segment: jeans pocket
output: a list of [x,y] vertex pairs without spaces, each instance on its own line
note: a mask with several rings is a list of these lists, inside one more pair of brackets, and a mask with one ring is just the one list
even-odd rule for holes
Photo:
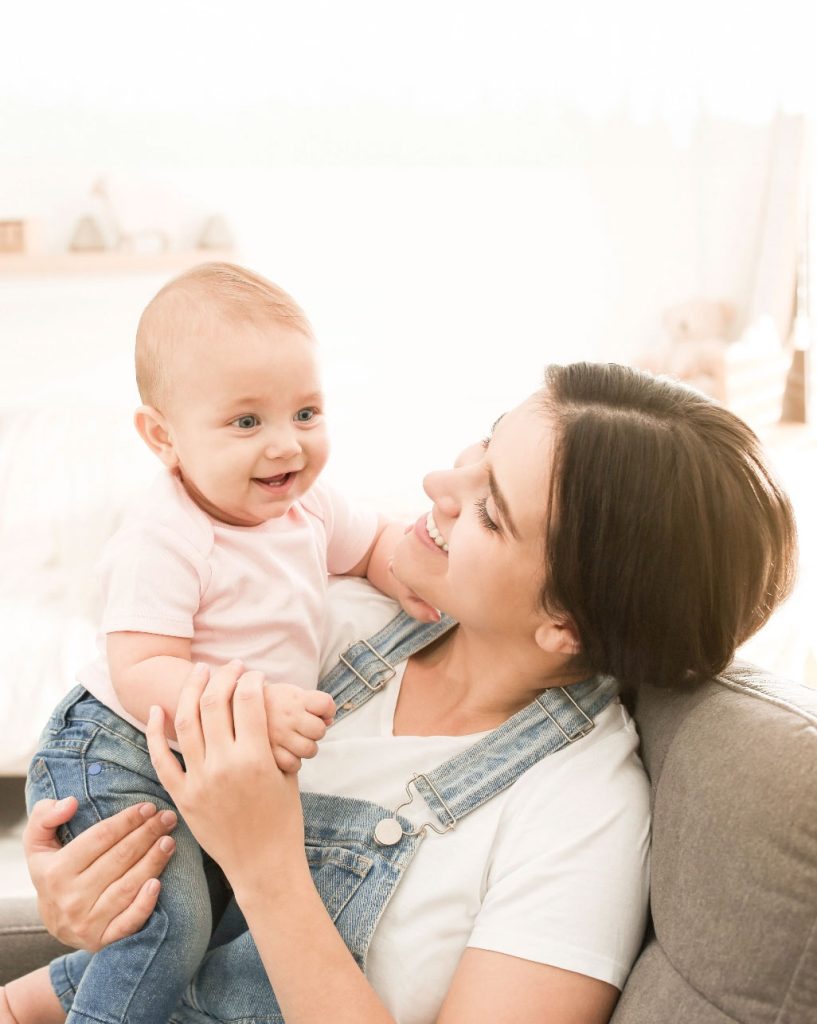
[[372,859],[364,855],[336,845],[315,845],[307,844],[305,847],[307,860],[315,886],[334,923],[358,890],[369,873],[374,863]]

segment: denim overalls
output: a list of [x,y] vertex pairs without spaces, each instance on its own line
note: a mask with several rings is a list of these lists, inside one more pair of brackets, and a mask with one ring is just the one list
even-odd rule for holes
[[[456,827],[458,821],[512,784],[534,763],[589,734],[595,718],[617,694],[613,678],[598,676],[569,686],[545,690],[536,700],[474,744],[432,771],[406,779],[406,801],[394,810],[367,801],[312,793],[302,793],[307,857],[315,885],[335,925],[361,969],[365,971],[368,947],[378,922],[427,829],[443,833]],[[237,906],[232,902],[218,928],[211,948],[169,1024],[239,1021],[243,1024],[284,1024],[258,953]],[[371,639],[353,644],[319,686],[337,701],[337,721],[371,699],[395,674],[394,667],[454,626],[450,617],[431,625],[421,624],[401,613]],[[422,796],[433,817],[418,828],[398,812],[413,799],[412,787]]]
[[[433,818],[417,829],[398,812],[367,801],[306,792],[302,794],[307,858],[315,885],[334,923],[361,969],[365,970],[368,947],[378,921],[427,829],[442,833],[454,828],[459,820],[517,780],[533,763],[590,733],[596,717],[617,693],[610,677],[597,677],[563,688],[550,689],[495,730],[432,771],[406,779],[407,806],[416,790],[428,805]],[[68,1020],[109,1024],[155,1024],[168,1019],[167,996],[200,965],[182,1001],[170,1018],[171,1024],[214,1021],[284,1023],[252,939],[234,900],[228,907],[204,956],[211,929],[206,858],[182,821],[175,832],[176,851],[165,871],[159,904],[142,930],[93,956],[81,950],[56,959],[51,966],[52,984],[69,1016]],[[27,791],[28,807],[39,798],[76,794],[81,805],[70,826],[75,833],[137,799],[153,800],[159,806],[173,806],[156,779],[147,750],[145,737],[77,686],[56,709],[32,764]],[[319,686],[337,701],[337,721],[369,700],[395,675],[393,667],[438,638],[455,624],[449,617],[427,626],[401,613],[371,639],[353,644]],[[76,987],[89,965],[99,981],[83,988],[82,1006],[73,1006]],[[167,925],[172,917],[177,935]]]

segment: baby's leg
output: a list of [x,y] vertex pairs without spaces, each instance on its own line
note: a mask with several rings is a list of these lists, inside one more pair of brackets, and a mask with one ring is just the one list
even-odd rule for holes
[[94,954],[86,964],[78,963],[78,954],[69,954],[52,962],[50,969],[51,983],[63,1006],[69,1010],[68,1024],[125,1024],[155,1024],[168,1019],[193,976],[207,949],[212,926],[209,892],[202,867],[201,850],[181,821],[174,834],[176,851],[162,876],[162,887],[156,908],[144,927],[134,935],[116,942]]
[[[199,846],[182,821],[174,832],[176,850],[161,878],[162,889],[154,912],[141,931],[90,956],[79,951],[54,960],[49,968],[51,984],[64,1011],[69,1011],[68,1024],[99,1024],[152,1024],[169,1018],[207,948],[212,926],[210,898]],[[77,702],[64,725],[49,738],[32,763],[28,791],[29,804],[43,796],[59,799],[72,794],[79,800],[79,809],[68,825],[70,837],[127,806],[146,801],[173,808],[168,796],[156,780],[142,736],[94,701]]]
[[0,1024],[62,1024],[65,1020],[66,1014],[51,986],[48,968],[44,967],[34,971],[0,988]]

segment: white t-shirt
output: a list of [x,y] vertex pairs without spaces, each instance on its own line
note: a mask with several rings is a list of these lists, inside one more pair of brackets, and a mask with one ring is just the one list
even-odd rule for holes
[[100,701],[139,729],[144,726],[125,711],[114,690],[107,667],[106,636],[109,632],[132,631],[192,639],[191,660],[214,666],[239,657],[247,668],[262,671],[269,682],[287,682],[307,688],[316,687],[326,618],[327,573],[345,573],[364,557],[376,534],[377,516],[373,511],[357,508],[320,479],[285,515],[254,527],[227,526],[203,512],[190,498],[176,476],[164,470],[138,502],[103,551],[100,568],[104,605],[96,660],[78,674],[78,680]]
[[[649,788],[637,751],[638,739],[632,720],[617,700],[599,714],[592,734],[536,764],[509,788],[460,821],[454,830],[441,836],[431,833],[421,843],[376,928],[369,951],[367,976],[399,1024],[431,1024],[437,1016],[465,946],[477,947],[563,968],[622,986],[639,949],[645,924],[648,898]],[[404,667],[382,692],[330,729],[316,758],[305,762],[299,776],[302,790],[366,799],[393,809],[405,800],[405,784],[414,772],[428,771],[475,742],[480,736],[394,736],[391,728]],[[322,671],[327,671],[351,642],[371,636],[395,614],[394,604],[359,581],[345,580],[332,582],[330,628]],[[421,797],[400,812],[418,825],[432,818]]]

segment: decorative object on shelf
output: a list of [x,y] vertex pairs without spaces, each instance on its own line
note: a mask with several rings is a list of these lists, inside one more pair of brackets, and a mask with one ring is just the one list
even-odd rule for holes
[[27,243],[28,226],[26,220],[0,220],[0,253],[22,253],[26,251]]
[[170,249],[170,238],[166,231],[157,227],[126,224],[112,197],[108,181],[101,177],[91,187],[91,198],[92,212],[80,218],[69,248],[75,251],[101,251],[114,250],[131,253],[144,254],[164,253]]
[[84,216],[78,221],[69,245],[72,252],[95,252],[106,251],[110,248],[98,223],[93,216]]
[[225,219],[219,215],[213,215],[206,222],[197,243],[198,248],[212,250],[229,250],[233,248],[234,244],[232,233]]

